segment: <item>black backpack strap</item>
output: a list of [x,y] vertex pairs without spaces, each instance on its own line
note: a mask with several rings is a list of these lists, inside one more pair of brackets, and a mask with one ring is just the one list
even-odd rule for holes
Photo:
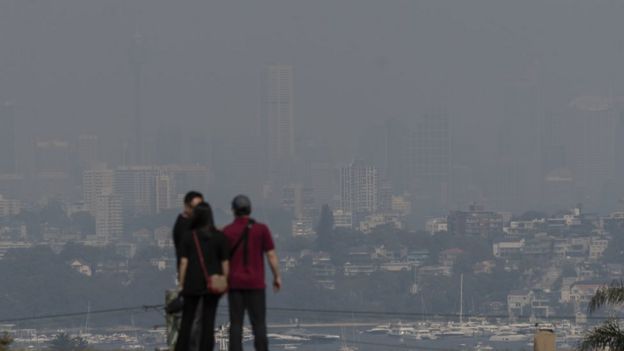
[[247,266],[248,262],[248,248],[247,250],[248,244],[248,238],[251,227],[255,224],[255,220],[251,218],[249,218],[248,222],[245,227],[241,236],[234,246],[231,248],[230,253],[230,257],[232,257],[242,242],[244,246],[244,254],[243,258],[244,262],[244,266]]

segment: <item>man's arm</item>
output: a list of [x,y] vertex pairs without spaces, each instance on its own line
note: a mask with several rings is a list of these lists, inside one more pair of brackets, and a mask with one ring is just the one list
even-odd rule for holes
[[274,249],[273,250],[267,251],[266,254],[269,265],[273,275],[273,288],[274,292],[278,292],[281,288],[282,284],[281,280],[281,276],[279,270],[279,260],[277,255]]

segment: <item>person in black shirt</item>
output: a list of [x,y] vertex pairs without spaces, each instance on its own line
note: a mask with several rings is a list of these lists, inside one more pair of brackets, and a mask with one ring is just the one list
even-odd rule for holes
[[[185,237],[189,236],[191,225],[191,219],[193,210],[199,203],[203,202],[203,196],[200,192],[194,191],[189,191],[184,198],[184,207],[182,213],[179,214],[175,222],[173,229],[173,240],[176,257],[176,271],[178,271],[180,266],[180,248]],[[181,317],[179,313],[167,315],[167,342],[171,349],[173,349],[176,342],[180,327]],[[173,291],[167,291],[165,300],[168,301],[178,294]],[[201,312],[196,314],[198,319],[201,317]],[[176,278],[179,283],[179,273]]]
[[[184,305],[182,315],[182,321],[175,351],[188,351],[190,347],[191,332],[196,313],[201,313],[201,333],[200,350],[213,350],[215,341],[214,332],[215,318],[220,294],[213,294],[208,289],[199,254],[202,254],[207,275],[219,274],[227,276],[229,272],[229,247],[226,236],[215,228],[212,211],[209,204],[202,202],[195,207],[192,218],[191,235],[187,235],[183,238],[180,248],[179,287],[184,298]],[[203,307],[201,311],[197,311],[197,307],[203,298]],[[199,245],[199,251],[192,233],[197,236],[197,241]]]
[[177,262],[176,267],[178,270],[180,263],[180,248],[184,238],[189,233],[191,225],[191,218],[194,208],[200,203],[204,201],[203,196],[200,192],[194,191],[189,191],[184,198],[184,207],[183,212],[178,215],[173,228],[173,241],[175,249]]

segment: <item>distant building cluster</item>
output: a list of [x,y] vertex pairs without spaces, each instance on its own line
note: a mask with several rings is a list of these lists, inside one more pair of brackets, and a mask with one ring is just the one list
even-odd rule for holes
[[[42,243],[56,250],[71,241],[93,246],[111,246],[121,258],[132,258],[141,247],[171,248],[171,217],[165,223],[161,215],[182,207],[182,196],[189,190],[202,190],[221,213],[226,213],[228,200],[240,192],[251,196],[262,220],[284,221],[275,237],[309,243],[316,239],[340,240],[340,234],[376,239],[379,234],[406,234],[423,242],[472,239],[488,245],[476,263],[463,267],[471,251],[459,245],[420,247],[413,243],[349,244],[339,259],[320,249],[308,248],[287,254],[283,261],[284,270],[309,269],[318,288],[335,290],[337,280],[364,276],[403,274],[409,281],[406,293],[415,297],[433,280],[455,280],[458,268],[477,277],[510,274],[525,280],[524,290],[506,287],[503,296],[478,307],[482,311],[508,314],[509,318],[549,316],[566,307],[583,320],[585,304],[601,283],[623,275],[624,265],[604,257],[614,245],[614,234],[624,229],[624,214],[616,211],[624,201],[624,98],[581,96],[548,112],[540,103],[537,83],[522,81],[506,85],[500,126],[484,126],[484,134],[498,142],[486,150],[478,142],[464,144],[455,138],[453,118],[443,107],[380,120],[357,130],[366,129],[351,154],[343,154],[322,137],[302,133],[303,120],[297,110],[297,76],[293,64],[273,64],[265,67],[257,114],[248,118],[241,128],[223,134],[209,125],[185,126],[174,123],[147,127],[141,98],[142,60],[139,54],[133,60],[134,104],[130,122],[116,139],[86,132],[71,140],[56,136],[34,138],[27,153],[17,148],[15,106],[0,103],[0,259],[11,250],[23,250]],[[89,263],[74,259],[70,266],[83,276],[129,269],[123,260]],[[149,264],[163,271],[173,263],[161,256]],[[603,216],[587,213],[582,206],[596,212],[613,214]],[[528,263],[540,262],[543,266],[527,268]],[[580,204],[571,211],[559,210]]]

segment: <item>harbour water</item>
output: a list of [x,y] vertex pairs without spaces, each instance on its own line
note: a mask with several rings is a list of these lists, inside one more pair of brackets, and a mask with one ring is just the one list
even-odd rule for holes
[[[290,320],[284,324],[274,323],[269,327],[271,348],[275,350],[329,351],[423,350],[468,350],[472,351],[501,350],[517,351],[524,350],[532,350],[532,345],[535,326],[527,323],[520,324],[490,323],[483,321],[474,321],[462,323],[454,322],[406,322],[398,321],[374,322],[370,320],[330,321],[316,321],[312,323],[301,323],[297,320],[293,325]],[[133,327],[93,328],[87,333],[79,330],[34,330],[14,329],[15,346],[21,349],[39,349],[46,346],[59,332],[66,332],[72,335],[78,335],[87,341],[91,349],[111,350],[115,349],[136,350],[134,349],[153,350],[165,346],[165,331],[163,327],[138,326]],[[580,340],[583,328],[566,322],[560,322],[556,330],[558,349],[563,350],[572,349]],[[217,349],[227,349],[227,327],[221,326],[217,336]],[[246,327],[245,332],[246,348],[252,348],[252,332]]]

